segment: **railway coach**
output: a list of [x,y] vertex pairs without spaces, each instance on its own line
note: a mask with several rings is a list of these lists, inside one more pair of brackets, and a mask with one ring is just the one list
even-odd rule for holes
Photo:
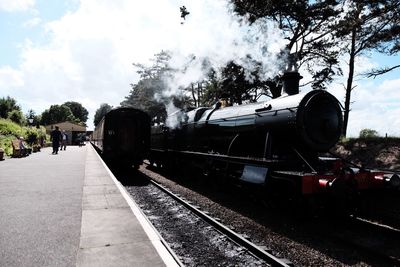
[[95,129],[91,137],[91,142],[99,152],[100,154],[108,164],[128,166],[133,166],[137,169],[142,164],[143,159],[147,157],[149,151],[150,137],[150,118],[146,113],[138,109],[127,107],[123,107],[119,108],[116,108],[108,112],[99,123]]

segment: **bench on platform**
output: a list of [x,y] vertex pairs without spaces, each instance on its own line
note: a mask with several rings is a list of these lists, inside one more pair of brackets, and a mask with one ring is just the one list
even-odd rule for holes
[[17,139],[11,141],[12,143],[12,148],[13,150],[12,157],[21,157],[21,150],[19,144],[20,141]]
[[29,149],[25,148],[21,148],[20,143],[21,141],[17,139],[13,139],[15,140],[12,140],[12,146],[13,150],[12,157],[20,157],[27,156],[29,153]]

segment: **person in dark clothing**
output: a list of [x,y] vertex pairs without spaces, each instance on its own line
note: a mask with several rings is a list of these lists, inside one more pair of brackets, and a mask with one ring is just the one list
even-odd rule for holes
[[58,154],[59,146],[60,146],[60,142],[62,139],[62,135],[61,131],[60,131],[58,126],[55,126],[55,129],[51,132],[50,137],[52,142],[53,152],[52,154]]

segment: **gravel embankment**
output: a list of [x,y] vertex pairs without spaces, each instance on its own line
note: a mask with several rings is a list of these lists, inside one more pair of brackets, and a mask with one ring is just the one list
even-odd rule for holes
[[140,171],[166,186],[172,191],[184,197],[207,211],[214,217],[220,218],[222,223],[231,227],[237,232],[249,236],[252,241],[257,244],[272,249],[276,256],[286,258],[293,262],[295,266],[375,266],[380,263],[373,259],[369,259],[369,256],[356,251],[351,247],[343,244],[339,244],[334,240],[320,233],[331,231],[322,225],[315,224],[314,220],[302,219],[295,218],[288,212],[277,212],[266,207],[255,201],[242,191],[233,189],[221,190],[216,187],[212,184],[208,186],[203,185],[199,186],[192,182],[187,182],[189,179],[179,180],[179,184],[175,181],[167,179],[163,176],[148,169],[144,166],[141,166]]
[[166,194],[151,184],[144,186],[125,186],[128,191],[147,217],[186,266],[268,266],[262,261],[260,261],[228,239],[174,200]]

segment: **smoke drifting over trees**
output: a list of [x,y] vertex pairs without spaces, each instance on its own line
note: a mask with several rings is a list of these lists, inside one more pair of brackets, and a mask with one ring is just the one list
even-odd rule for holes
[[[132,84],[132,91],[120,105],[140,108],[148,112],[159,120],[165,120],[168,112],[178,109],[188,109],[201,106],[210,106],[223,97],[233,104],[257,101],[261,95],[272,97],[280,97],[281,85],[278,78],[283,70],[298,70],[308,78],[303,81],[303,86],[309,84],[314,89],[326,89],[334,79],[343,75],[339,60],[346,54],[350,55],[348,81],[352,80],[354,75],[354,59],[364,51],[376,51],[388,54],[399,52],[399,1],[337,1],[333,0],[317,1],[292,1],[286,2],[271,0],[246,1],[242,0],[230,0],[228,5],[222,1],[212,7],[223,9],[230,15],[213,27],[214,21],[199,21],[198,13],[205,10],[197,10],[196,6],[184,9],[188,13],[182,26],[182,33],[203,29],[210,29],[207,33],[199,32],[199,45],[188,50],[186,46],[172,51],[163,51],[155,55],[151,65],[135,64],[141,79],[136,84]],[[348,83],[346,89],[347,93],[345,101],[345,127],[350,109],[350,95],[352,84]],[[196,27],[201,24],[209,24],[210,27]]]

